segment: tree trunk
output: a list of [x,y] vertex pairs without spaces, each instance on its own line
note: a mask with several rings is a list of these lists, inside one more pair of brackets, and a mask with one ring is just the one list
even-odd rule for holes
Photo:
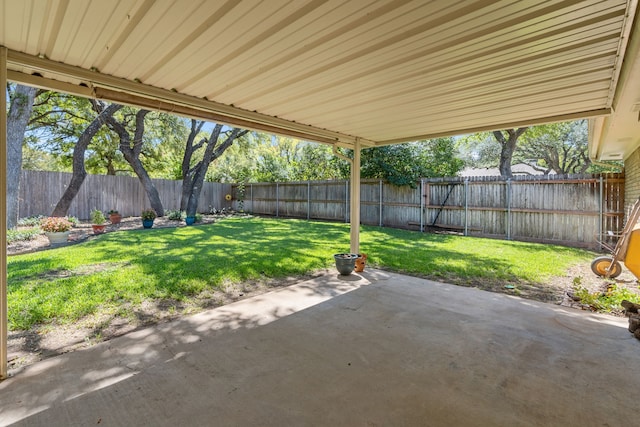
[[150,203],[151,207],[156,213],[158,217],[164,216],[164,209],[157,189],[146,171],[139,158],[134,156],[130,150],[123,151],[124,157],[131,166],[142,184]]
[[499,169],[501,176],[507,178],[511,178],[512,176],[511,164],[513,155],[516,147],[518,138],[528,129],[526,128],[510,129],[504,130],[507,132],[508,138],[504,137],[503,131],[494,131],[493,133],[496,140],[500,143],[502,148],[501,151]]
[[72,178],[63,195],[57,204],[53,211],[52,216],[66,216],[73,200],[77,194],[87,174],[85,167],[85,152],[92,139],[106,121],[117,111],[123,107],[117,104],[112,104],[104,109],[98,102],[94,101],[94,109],[99,112],[98,116],[93,120],[80,136],[74,148],[73,155]]
[[16,85],[10,100],[10,106],[7,119],[7,163],[6,168],[7,190],[7,228],[13,228],[17,226],[19,205],[19,193],[22,164],[22,152],[24,136],[27,124],[30,118],[33,105],[36,94],[36,88],[20,85]]
[[192,194],[194,181],[193,177],[194,171],[190,169],[191,160],[195,151],[201,147],[206,141],[204,139],[194,146],[195,139],[202,129],[205,122],[192,119],[191,122],[191,130],[186,143],[185,150],[181,167],[182,183],[182,188],[180,204],[180,211],[186,211],[190,195]]
[[158,217],[164,216],[164,209],[157,190],[140,159],[140,155],[142,151],[143,139],[145,128],[144,120],[149,111],[141,109],[136,114],[134,137],[133,142],[125,125],[119,122],[113,117],[108,117],[108,124],[118,135],[120,139],[119,148],[126,160],[132,168],[143,186],[149,200],[151,207],[156,213]]
[[220,145],[218,142],[223,126],[219,124],[216,124],[207,143],[203,157],[201,161],[188,172],[187,178],[183,179],[183,187],[186,183],[191,189],[186,207],[186,216],[194,216],[196,212],[206,173],[212,161],[216,159],[222,155],[226,149],[230,147],[235,140],[245,135],[249,131],[235,128],[229,133],[224,141]]

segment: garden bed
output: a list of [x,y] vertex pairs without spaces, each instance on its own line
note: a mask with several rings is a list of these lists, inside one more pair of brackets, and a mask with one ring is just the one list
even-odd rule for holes
[[[28,253],[40,250],[51,249],[48,238],[43,234],[40,234],[33,239],[14,242],[7,246],[7,253],[10,255]],[[78,243],[86,240],[95,236],[89,221],[79,221],[77,226],[72,229],[67,245]],[[104,232],[112,232],[142,229],[142,222],[140,217],[123,217],[120,223],[114,225],[108,222]],[[154,228],[183,227],[187,226],[184,221],[171,220],[164,217],[154,219]],[[210,224],[220,219],[231,215],[202,215],[202,221],[193,225]],[[18,227],[27,229],[32,227]]]

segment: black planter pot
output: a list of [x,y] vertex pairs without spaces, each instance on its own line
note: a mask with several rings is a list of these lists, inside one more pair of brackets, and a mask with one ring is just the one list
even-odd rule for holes
[[348,275],[352,273],[355,267],[355,262],[358,256],[357,254],[347,253],[340,254],[334,254],[335,264],[336,262],[336,267],[338,271],[341,275]]
[[144,219],[146,220],[142,220],[143,226],[143,228],[147,229],[148,228],[152,228],[154,223],[154,220],[152,219],[148,220]]
[[195,222],[195,216],[187,216],[185,219],[186,225],[193,225]]

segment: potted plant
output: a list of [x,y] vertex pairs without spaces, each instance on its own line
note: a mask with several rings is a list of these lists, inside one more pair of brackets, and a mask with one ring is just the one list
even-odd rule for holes
[[40,226],[49,240],[51,246],[57,246],[66,243],[73,225],[67,218],[61,217],[48,217],[41,220]]
[[341,253],[339,254],[334,254],[335,264],[336,262],[336,267],[338,271],[341,275],[350,275],[353,271],[355,267],[355,263],[357,258],[358,258],[358,254],[348,253]]
[[110,222],[115,225],[120,223],[122,218],[118,210],[109,210],[108,213]]
[[356,259],[355,264],[355,272],[363,272],[365,268],[367,258],[367,254],[363,253],[360,253]]
[[146,209],[142,211],[141,216],[144,228],[152,228],[153,226],[154,221],[157,216],[156,212],[152,209]]
[[102,211],[95,209],[90,213],[91,223],[92,221],[92,227],[94,234],[103,234],[105,231],[106,224],[106,219]]

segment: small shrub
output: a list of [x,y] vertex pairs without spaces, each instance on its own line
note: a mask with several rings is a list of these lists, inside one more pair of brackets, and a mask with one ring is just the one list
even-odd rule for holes
[[180,221],[184,219],[185,217],[185,212],[177,210],[168,210],[166,213],[168,219],[171,220]]
[[95,209],[90,214],[90,216],[92,224],[98,225],[102,225],[106,222],[106,218],[102,211]]
[[635,293],[624,286],[619,286],[613,283],[609,283],[605,292],[591,292],[586,288],[582,286],[574,284],[574,295],[579,298],[581,303],[590,307],[595,311],[606,312],[614,312],[621,311],[621,303],[624,299],[636,303],[640,303],[640,294]]
[[203,215],[199,213],[195,213],[195,222],[198,223],[203,221]]
[[68,216],[67,219],[70,223],[71,222],[73,227],[77,227],[79,223],[79,221],[77,217],[73,216]]
[[43,217],[42,215],[34,215],[36,216],[31,216],[19,219],[17,224],[20,226],[32,226],[30,227],[38,226]]
[[142,211],[141,216],[142,220],[152,220],[156,218],[157,216],[156,212],[152,209],[146,209]]
[[40,227],[31,227],[33,228],[19,230],[11,229],[7,230],[7,244],[13,243],[19,241],[27,241],[32,240],[41,233]]

